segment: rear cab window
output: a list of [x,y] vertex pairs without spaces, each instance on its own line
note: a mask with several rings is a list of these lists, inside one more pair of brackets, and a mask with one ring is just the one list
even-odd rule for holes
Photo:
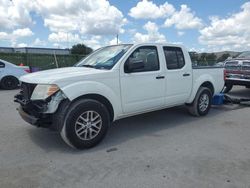
[[179,47],[165,47],[167,46],[163,47],[165,58],[168,71],[169,70],[181,69],[182,68],[185,66],[185,61],[183,52],[181,48]]

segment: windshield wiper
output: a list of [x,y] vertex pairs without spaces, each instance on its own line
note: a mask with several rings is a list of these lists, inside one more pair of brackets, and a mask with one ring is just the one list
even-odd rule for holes
[[95,68],[97,68],[93,65],[82,65],[82,67]]

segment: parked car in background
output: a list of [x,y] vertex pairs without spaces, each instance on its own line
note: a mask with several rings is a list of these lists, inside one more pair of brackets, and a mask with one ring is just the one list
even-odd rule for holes
[[3,89],[12,90],[10,89],[15,89],[17,88],[19,84],[19,80],[20,76],[24,75],[30,72],[30,70],[28,66],[17,66],[11,63],[4,60],[0,59],[0,87]]
[[226,60],[224,66],[225,66],[226,74],[225,85],[224,92],[226,93],[230,91],[233,87],[235,85],[245,86],[246,88],[250,88],[250,51],[246,52],[244,52],[239,55],[235,58],[228,60]]
[[51,128],[60,132],[64,141],[71,146],[80,149],[93,147],[103,139],[109,127],[110,123],[122,118],[165,108],[186,104],[191,114],[195,116],[204,116],[209,112],[213,95],[220,92],[224,85],[224,67],[192,67],[191,59],[186,49],[182,45],[146,43],[139,44],[129,44],[109,46],[97,50],[81,61],[74,67],[62,68],[39,72],[26,75],[21,77],[21,92],[15,96],[15,101],[20,104],[18,111],[24,120],[33,125],[40,127]]

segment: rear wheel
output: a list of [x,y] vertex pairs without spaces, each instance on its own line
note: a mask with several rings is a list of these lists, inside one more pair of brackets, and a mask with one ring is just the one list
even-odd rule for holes
[[12,76],[8,76],[4,77],[1,81],[1,87],[4,89],[9,90],[16,89],[18,86],[19,82],[17,78]]
[[200,87],[192,104],[189,104],[188,107],[189,113],[194,116],[202,116],[206,115],[209,111],[211,107],[212,98],[212,94],[211,90],[205,87]]
[[105,136],[107,132],[110,123],[109,114],[107,108],[101,103],[95,100],[89,99],[83,99],[76,102],[72,105],[70,107],[65,119],[64,125],[61,131],[61,135],[64,141],[69,145],[78,149],[82,149],[89,148],[96,146]]

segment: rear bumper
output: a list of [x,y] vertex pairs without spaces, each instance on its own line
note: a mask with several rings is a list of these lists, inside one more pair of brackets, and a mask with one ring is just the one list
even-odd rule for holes
[[230,85],[237,85],[246,86],[250,86],[250,79],[226,79],[225,82],[226,86],[227,84]]

